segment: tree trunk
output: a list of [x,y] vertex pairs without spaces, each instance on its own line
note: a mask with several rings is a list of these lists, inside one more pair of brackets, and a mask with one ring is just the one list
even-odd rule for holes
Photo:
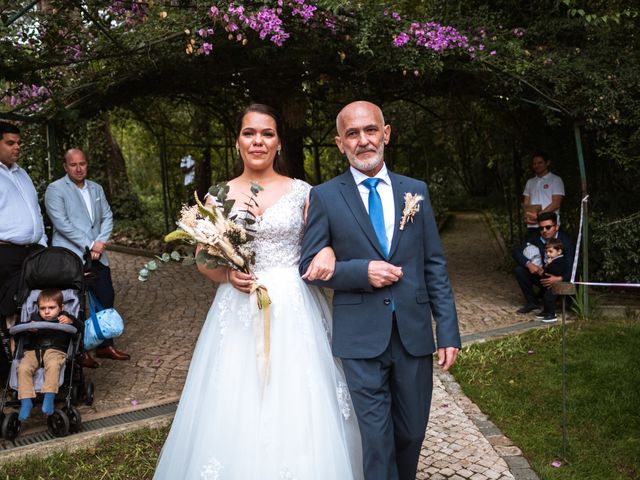
[[108,115],[104,114],[89,124],[88,138],[89,148],[86,154],[89,160],[89,177],[97,179],[102,184],[115,216],[121,218],[138,219],[143,215],[143,209],[141,203],[132,188],[128,178],[124,156],[118,143],[112,134],[109,123]]
[[288,173],[291,177],[305,180],[304,159],[304,140],[306,133],[306,124],[305,119],[307,102],[305,96],[300,95],[293,95],[285,100],[281,106],[282,117],[284,125],[284,132],[282,140],[282,151],[287,167]]

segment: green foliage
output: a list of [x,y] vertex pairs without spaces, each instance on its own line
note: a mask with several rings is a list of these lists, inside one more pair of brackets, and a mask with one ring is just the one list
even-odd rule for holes
[[640,346],[640,322],[627,320],[578,322],[567,326],[568,452],[561,468],[552,468],[551,462],[562,455],[561,326],[534,330],[518,336],[474,345],[462,351],[452,371],[465,392],[522,451],[540,477],[549,480],[590,479],[627,480],[636,478],[640,467],[640,421],[638,415],[640,372],[636,367],[636,352]]
[[593,295],[588,295],[588,301],[584,301],[589,287],[584,285],[576,285],[576,294],[571,297],[571,309],[577,316],[580,320],[584,320],[596,318],[601,315],[601,308],[597,297]]
[[590,258],[596,266],[596,273],[594,277],[601,281],[617,283],[629,282],[636,283],[640,282],[640,221],[640,213],[636,213],[627,217],[614,220],[609,220],[602,216],[595,217],[590,221],[592,239],[594,248],[590,253]]
[[146,429],[105,438],[99,441],[95,447],[71,452],[65,451],[53,454],[45,458],[31,456],[23,461],[2,465],[0,480],[43,480],[47,479],[66,480],[85,480],[91,478],[107,478],[113,480],[151,480],[160,450],[168,432],[168,427],[159,429]]

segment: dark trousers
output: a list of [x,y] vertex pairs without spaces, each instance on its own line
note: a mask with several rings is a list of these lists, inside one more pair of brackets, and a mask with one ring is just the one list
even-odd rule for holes
[[22,269],[22,265],[26,257],[32,253],[45,247],[38,244],[25,245],[0,244],[0,315],[9,316],[16,312],[18,305],[14,302],[14,297],[17,292],[20,274]]
[[540,280],[543,278],[539,275],[530,273],[528,269],[519,265],[517,265],[514,270],[514,274],[525,299],[526,304],[533,304],[537,305],[539,302],[539,296],[536,292],[536,289],[539,289],[541,293],[544,310],[549,313],[555,313],[556,295],[554,295],[551,288],[547,288],[541,285]]
[[394,320],[391,338],[388,347],[380,356],[372,359],[342,359],[343,366],[359,425],[362,439],[365,480],[415,480],[420,451],[424,438],[429,415],[432,392],[433,355],[417,357],[408,354],[402,343]]
[[[93,261],[91,267],[92,278],[89,282],[89,288],[97,298],[101,305],[105,308],[113,308],[114,305],[115,293],[112,282],[110,268],[97,261]],[[113,339],[107,339],[99,345],[98,348],[111,346],[114,344]]]
[[14,299],[19,287],[19,281],[23,263],[26,257],[32,253],[43,248],[40,244],[25,245],[3,244],[0,245],[0,318],[2,333],[0,348],[0,383],[4,384],[9,371],[11,356],[8,330],[5,323],[5,317],[12,315],[16,312],[19,306]]

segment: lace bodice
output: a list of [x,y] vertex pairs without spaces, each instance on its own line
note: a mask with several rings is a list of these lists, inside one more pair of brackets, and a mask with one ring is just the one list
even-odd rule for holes
[[311,186],[302,180],[294,179],[290,191],[285,194],[256,220],[256,234],[250,248],[256,252],[256,262],[252,269],[257,272],[268,268],[279,267],[297,267],[299,262],[304,224],[304,207]]

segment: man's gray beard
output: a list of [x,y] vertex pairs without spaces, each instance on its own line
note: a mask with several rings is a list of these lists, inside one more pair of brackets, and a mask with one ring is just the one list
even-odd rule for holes
[[355,154],[351,157],[349,155],[348,159],[351,165],[358,170],[363,172],[367,172],[373,170],[379,166],[383,159],[384,147],[376,151],[376,158],[372,161],[361,161],[356,158]]

